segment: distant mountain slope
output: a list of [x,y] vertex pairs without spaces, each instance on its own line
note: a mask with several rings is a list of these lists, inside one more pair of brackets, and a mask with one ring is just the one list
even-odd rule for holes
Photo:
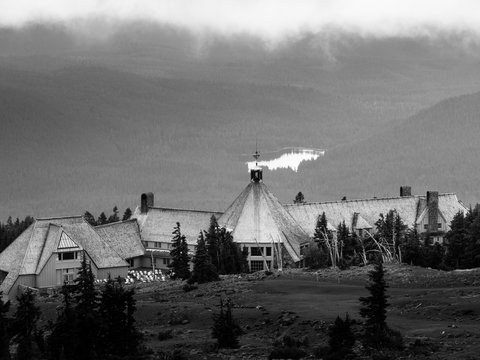
[[480,175],[480,92],[444,100],[404,121],[396,123],[367,139],[332,149],[322,161],[320,175],[312,168],[308,168],[303,177],[317,176],[318,182],[310,186],[311,193],[320,194],[320,198],[331,198],[333,188],[337,199],[344,195],[350,198],[374,196],[396,195],[399,185],[412,185],[414,193],[422,193],[429,189],[444,192],[454,192],[467,203],[480,201],[480,189],[478,182]]
[[[234,179],[244,181],[243,172],[247,169],[239,160],[239,154],[250,151],[258,138],[264,150],[299,144],[321,148],[349,142],[353,137],[366,137],[373,113],[361,104],[350,99],[307,88],[292,86],[249,84],[232,84],[198,80],[148,78],[134,74],[90,66],[75,66],[48,72],[26,72],[6,68],[0,69],[0,121],[2,128],[0,135],[0,167],[2,171],[0,182],[1,205],[0,218],[10,213],[23,215],[20,204],[26,204],[33,214],[42,216],[74,209],[80,211],[127,203],[127,194],[135,194],[135,198],[128,198],[129,207],[142,190],[165,191],[164,198],[178,198],[179,194],[192,193],[179,201],[185,204],[199,203],[204,194],[196,190],[215,182],[220,185]],[[207,194],[211,207],[218,206],[220,194]]]

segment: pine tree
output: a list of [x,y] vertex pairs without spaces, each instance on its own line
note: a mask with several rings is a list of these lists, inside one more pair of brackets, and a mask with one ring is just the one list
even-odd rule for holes
[[112,211],[113,211],[113,214],[109,216],[108,221],[106,222],[110,223],[117,222],[120,220],[118,214],[119,211],[118,210],[117,206],[115,205]]
[[53,324],[51,333],[47,340],[50,354],[49,358],[52,359],[73,360],[78,346],[77,337],[78,339],[76,315],[73,306],[73,300],[71,290],[72,286],[65,283],[62,287],[61,292],[63,296],[62,304],[62,308],[58,315],[55,323]]
[[466,247],[465,247],[467,231],[467,226],[465,217],[463,212],[458,212],[454,217],[450,225],[450,231],[446,234],[445,238],[446,242],[447,252],[445,261],[448,266],[455,268],[461,268],[464,263],[465,259],[465,253]]
[[370,282],[365,288],[370,292],[370,296],[366,297],[359,297],[362,306],[360,310],[360,315],[365,318],[364,327],[363,343],[366,348],[377,348],[375,349],[394,347],[401,347],[401,336],[397,333],[388,328],[386,321],[386,310],[389,305],[387,301],[388,297],[386,294],[387,285],[384,279],[384,270],[382,262],[378,262],[369,274]]
[[130,219],[132,215],[132,212],[130,208],[127,208],[124,213],[122,219],[122,221],[125,221]]
[[329,337],[329,352],[330,356],[327,357],[330,359],[344,359],[348,354],[352,353],[352,349],[355,343],[355,337],[352,331],[351,326],[352,322],[349,317],[348,313],[347,313],[344,320],[338,316],[337,317],[333,325],[329,329],[328,333]]
[[103,357],[133,355],[137,352],[138,340],[138,334],[134,326],[133,315],[134,308],[133,291],[126,290],[123,285],[121,279],[113,280],[109,278],[102,291],[99,309],[99,313],[102,320],[102,326],[99,335],[99,352]]
[[103,211],[98,218],[97,222],[95,223],[98,225],[103,225],[108,223],[108,220],[105,213]]
[[193,272],[190,281],[191,282],[206,283],[204,282],[214,281],[219,279],[216,268],[211,262],[210,258],[207,252],[204,235],[201,231],[200,233],[197,242],[196,252],[193,261]]
[[7,331],[10,320],[6,316],[9,310],[10,305],[9,301],[4,302],[2,298],[2,292],[0,292],[0,360],[6,360],[10,359],[10,355],[9,348],[10,339],[8,331]]
[[227,308],[224,310],[223,300],[220,300],[220,314],[214,314],[214,323],[212,329],[212,336],[217,339],[217,343],[219,348],[237,348],[239,345],[238,340],[238,336],[240,333],[240,327],[236,323],[233,318],[232,311],[232,306],[231,301],[227,299],[225,307]]
[[98,294],[94,284],[94,276],[90,265],[87,261],[87,256],[84,252],[82,259],[81,266],[78,276],[75,280],[75,291],[74,300],[76,304],[74,308],[78,326],[78,350],[75,355],[75,359],[96,359],[96,341],[99,329],[98,316]]
[[220,271],[220,253],[218,237],[218,233],[219,229],[217,221],[213,214],[210,219],[210,223],[207,232],[205,232],[205,240],[208,254],[209,254],[212,263],[216,268],[219,273]]
[[422,250],[423,252],[422,246],[420,242],[420,238],[416,229],[417,228],[412,229],[407,231],[405,237],[405,239],[401,245],[402,258],[402,262],[413,265],[419,266],[423,266],[424,260],[422,256]]
[[35,305],[35,294],[29,289],[17,297],[18,305],[14,317],[14,331],[16,335],[15,340],[18,345],[17,350],[16,359],[21,360],[29,360],[36,357],[38,353],[34,348],[34,343],[36,328],[36,324],[40,316],[40,308]]
[[84,215],[83,216],[84,220],[92,226],[96,226],[97,224],[97,223],[94,217],[89,211],[85,211]]
[[298,192],[294,200],[294,204],[300,204],[305,203],[304,196],[302,193],[303,192]]
[[173,278],[176,278],[184,280],[190,278],[190,268],[189,264],[190,258],[188,254],[188,245],[185,236],[181,234],[180,224],[181,223],[177,222],[173,232],[174,236],[172,240],[172,249],[170,253],[172,260],[171,264],[169,265],[172,269],[173,273]]

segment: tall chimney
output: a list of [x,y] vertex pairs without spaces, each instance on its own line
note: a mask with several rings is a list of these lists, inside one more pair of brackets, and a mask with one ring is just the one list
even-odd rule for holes
[[142,214],[146,214],[147,213],[149,208],[154,206],[154,194],[151,192],[147,193],[145,193],[141,195],[141,212]]
[[439,195],[438,191],[427,191],[427,197],[428,219],[428,228],[429,232],[437,232],[438,230],[438,201]]
[[407,197],[411,196],[411,187],[409,186],[401,186],[400,189],[400,197]]

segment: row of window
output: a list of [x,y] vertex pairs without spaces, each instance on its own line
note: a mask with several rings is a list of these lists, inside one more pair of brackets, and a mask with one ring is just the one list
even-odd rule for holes
[[272,247],[250,247],[249,250],[249,254],[252,256],[268,256],[268,257],[272,255]]
[[73,252],[59,252],[58,255],[58,259],[59,261],[74,260],[79,260],[77,259],[81,258],[80,253],[79,251],[75,251]]
[[265,264],[268,269],[271,269],[271,261],[266,261],[266,265],[264,261],[251,260],[253,261],[250,261],[250,269],[252,272],[266,270],[265,268]]
[[[428,230],[427,229],[429,228],[429,224],[424,224],[424,229]],[[441,229],[442,225],[441,223],[438,223],[437,226],[438,229]]]

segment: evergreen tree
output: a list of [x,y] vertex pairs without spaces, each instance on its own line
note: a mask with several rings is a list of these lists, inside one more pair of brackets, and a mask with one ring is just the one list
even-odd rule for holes
[[303,192],[298,192],[294,200],[294,204],[300,204],[305,203],[304,196],[302,193]]
[[6,316],[9,310],[10,305],[9,301],[4,302],[2,298],[2,292],[0,292],[0,360],[9,360],[10,358],[9,347],[10,339],[8,331],[8,325],[10,321]]
[[38,356],[38,351],[35,351],[34,344],[37,322],[40,316],[40,309],[35,304],[35,294],[29,289],[17,297],[18,305],[14,317],[14,326],[15,340],[18,345],[17,350],[16,359],[21,360],[29,360]]
[[108,223],[118,222],[120,220],[118,214],[119,211],[118,210],[117,206],[115,205],[112,211],[113,211],[113,214],[109,216],[108,221]]
[[82,259],[81,266],[78,276],[75,280],[75,294],[74,296],[75,306],[74,310],[76,315],[78,335],[78,348],[75,354],[75,359],[96,359],[96,341],[99,329],[98,316],[98,294],[94,284],[94,276],[90,265],[87,261],[87,256],[84,252]]
[[236,323],[233,318],[232,313],[232,306],[231,302],[228,298],[225,305],[226,309],[224,310],[223,300],[220,300],[220,314],[214,314],[214,323],[212,329],[212,336],[217,339],[217,343],[219,348],[237,348],[239,345],[238,340],[238,336],[240,333],[240,327]]
[[325,213],[324,211],[322,214],[318,216],[313,238],[317,244],[320,251],[316,252],[310,251],[312,254],[315,253],[320,257],[314,262],[312,258],[312,263],[318,263],[320,267],[327,267],[332,265],[331,253],[330,253],[329,249],[332,243],[332,233],[328,229],[328,225]]
[[51,333],[47,340],[49,351],[49,359],[56,360],[71,360],[75,359],[75,355],[78,345],[77,336],[78,338],[77,329],[78,325],[76,319],[76,315],[73,306],[73,300],[71,290],[72,286],[65,283],[62,287],[61,292],[63,296],[62,304],[62,308],[57,316],[56,322],[53,324]]
[[329,359],[343,359],[347,356],[352,353],[352,349],[355,343],[355,337],[351,327],[352,322],[349,317],[348,313],[347,313],[344,320],[338,316],[337,317],[333,325],[329,329],[328,333],[329,337],[329,355],[326,357]]
[[95,223],[98,225],[103,225],[108,223],[108,220],[105,213],[103,211],[98,218],[97,222]]
[[216,268],[211,262],[210,258],[207,252],[204,235],[201,231],[200,233],[197,242],[196,252],[192,262],[194,263],[192,276],[190,280],[191,282],[206,283],[204,282],[214,281],[219,279]]
[[188,247],[185,236],[181,234],[180,224],[181,223],[177,222],[173,232],[174,236],[172,240],[172,249],[170,253],[172,260],[171,264],[169,265],[172,269],[173,273],[173,278],[176,278],[184,280],[190,278],[190,268],[189,264],[190,258],[188,254]]
[[467,229],[467,225],[465,217],[463,212],[458,212],[454,217],[450,225],[450,230],[445,237],[447,252],[445,261],[447,265],[453,268],[462,268],[465,262],[466,241]]
[[132,215],[132,212],[130,208],[127,208],[124,213],[122,219],[122,221],[125,221],[130,219]]
[[424,262],[424,259],[422,255],[423,250],[422,247],[423,247],[420,241],[420,238],[416,229],[416,228],[411,229],[406,232],[405,238],[402,244],[401,243],[402,261],[403,263],[419,266],[423,266]]
[[99,334],[98,346],[101,357],[133,355],[137,353],[138,339],[138,333],[134,326],[133,313],[135,309],[135,303],[133,297],[133,290],[126,290],[124,287],[120,278],[114,281],[110,277],[102,290],[99,309],[99,313],[102,320],[101,330]]
[[85,221],[89,223],[92,226],[96,226],[97,224],[97,223],[94,217],[89,211],[85,211],[84,215],[83,216]]
[[378,262],[373,270],[369,273],[370,282],[365,288],[370,292],[370,296],[366,297],[360,297],[359,299],[361,303],[360,315],[365,318],[364,329],[364,346],[369,347],[383,347],[387,335],[386,310],[389,305],[387,301],[388,296],[386,294],[387,285],[384,279],[384,271],[382,262]]
[[207,232],[205,232],[205,238],[208,255],[209,255],[211,260],[212,264],[216,267],[217,271],[220,271],[220,254],[219,243],[217,234],[218,234],[219,227],[216,219],[213,214],[210,219],[210,223]]

